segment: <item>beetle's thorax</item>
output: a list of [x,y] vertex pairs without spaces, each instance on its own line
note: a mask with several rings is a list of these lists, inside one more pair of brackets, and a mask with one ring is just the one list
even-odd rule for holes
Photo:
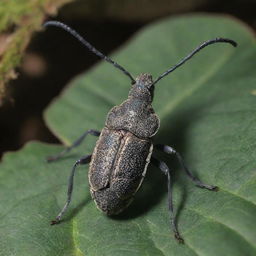
[[136,83],[133,84],[131,90],[130,90],[128,99],[122,103],[122,104],[111,109],[107,117],[106,126],[111,129],[120,130],[126,130],[141,138],[148,138],[154,136],[157,131],[159,127],[159,119],[155,113],[151,105],[153,98],[153,92],[154,90],[151,85],[153,81],[152,80],[152,76],[149,74],[140,74],[136,79]]

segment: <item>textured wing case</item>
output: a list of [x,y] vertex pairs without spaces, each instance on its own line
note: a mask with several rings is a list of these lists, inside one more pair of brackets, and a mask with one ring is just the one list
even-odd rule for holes
[[94,150],[90,165],[89,176],[90,190],[93,198],[100,209],[109,215],[113,214],[117,214],[127,207],[132,200],[134,195],[139,188],[144,178],[151,155],[153,146],[149,139],[141,139],[129,132],[122,130],[111,130],[107,128],[104,128]]

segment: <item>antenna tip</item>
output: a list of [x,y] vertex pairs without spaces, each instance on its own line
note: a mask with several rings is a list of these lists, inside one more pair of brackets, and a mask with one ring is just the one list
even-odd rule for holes
[[49,26],[50,25],[50,21],[46,21],[45,24],[44,22],[42,26],[45,27]]
[[45,24],[44,22],[42,26],[44,27],[51,26],[63,27],[67,27],[68,26],[63,23],[58,21],[52,20],[48,21],[45,22]]
[[237,42],[233,41],[235,40],[224,38],[216,38],[216,42],[225,42],[230,44],[234,47],[237,47],[238,43],[237,45]]

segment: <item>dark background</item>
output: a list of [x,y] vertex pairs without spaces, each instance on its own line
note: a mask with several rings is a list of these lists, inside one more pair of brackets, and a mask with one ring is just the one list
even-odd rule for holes
[[[23,144],[30,140],[40,140],[45,142],[60,143],[56,137],[49,131],[43,119],[43,112],[49,103],[59,94],[70,79],[89,68],[100,59],[82,46],[68,34],[58,29],[49,28],[45,31],[35,34],[32,41],[28,47],[21,66],[17,71],[19,74],[18,78],[10,83],[9,88],[11,98],[0,110],[0,156],[6,151],[15,150],[19,149]],[[156,13],[152,12],[152,2],[150,13],[146,8],[141,8],[141,20],[137,17],[128,19],[129,15],[124,15],[125,19],[122,19],[122,14],[116,15],[101,15],[100,9],[97,9],[97,2],[95,5],[97,15],[74,15],[75,11],[81,2],[72,3],[62,8],[57,17],[47,17],[47,19],[51,19],[59,20],[70,25],[87,38],[94,46],[107,55],[116,49],[132,36],[136,31],[147,24],[165,16],[197,12],[222,13],[229,14],[239,19],[248,24],[254,31],[256,27],[256,1],[250,0],[245,1],[241,0],[233,1],[209,1],[198,3],[187,8],[179,8],[171,10],[160,11],[157,5],[162,3],[155,0],[156,8]],[[171,1],[173,5],[176,1]]]

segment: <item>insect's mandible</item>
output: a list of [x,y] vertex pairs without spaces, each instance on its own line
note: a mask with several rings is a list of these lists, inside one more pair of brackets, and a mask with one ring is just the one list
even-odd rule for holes
[[217,187],[212,185],[205,184],[195,177],[186,166],[180,154],[173,148],[167,145],[153,145],[152,138],[157,132],[160,126],[160,122],[151,105],[153,99],[154,89],[155,85],[164,77],[182,65],[191,58],[198,52],[209,45],[217,43],[228,43],[235,47],[238,46],[236,42],[230,39],[222,38],[217,38],[210,40],[204,42],[196,48],[178,63],[166,71],[153,81],[152,76],[147,73],[140,74],[136,79],[123,67],[111,59],[100,52],[74,30],[62,23],[57,21],[48,21],[43,26],[54,26],[62,28],[74,36],[91,51],[117,68],[130,78],[132,83],[132,87],[129,93],[128,99],[118,106],[113,107],[108,114],[106,119],[105,126],[100,132],[92,129],[87,131],[71,145],[57,155],[47,158],[48,162],[54,161],[59,159],[75,147],[81,144],[88,134],[99,137],[93,152],[91,155],[87,155],[76,161],[71,171],[68,184],[67,200],[63,208],[55,219],[51,224],[53,225],[59,222],[66,211],[71,201],[73,186],[73,181],[76,168],[79,165],[90,164],[89,169],[89,176],[90,193],[98,208],[108,215],[120,214],[132,201],[136,193],[140,187],[146,174],[148,164],[151,163],[159,168],[167,177],[168,199],[168,205],[170,216],[170,221],[175,237],[179,242],[183,242],[176,225],[175,215],[173,209],[171,179],[170,169],[165,162],[158,160],[153,154],[153,149],[162,151],[166,153],[175,155],[180,163],[186,174],[196,186],[213,191],[217,191]]

